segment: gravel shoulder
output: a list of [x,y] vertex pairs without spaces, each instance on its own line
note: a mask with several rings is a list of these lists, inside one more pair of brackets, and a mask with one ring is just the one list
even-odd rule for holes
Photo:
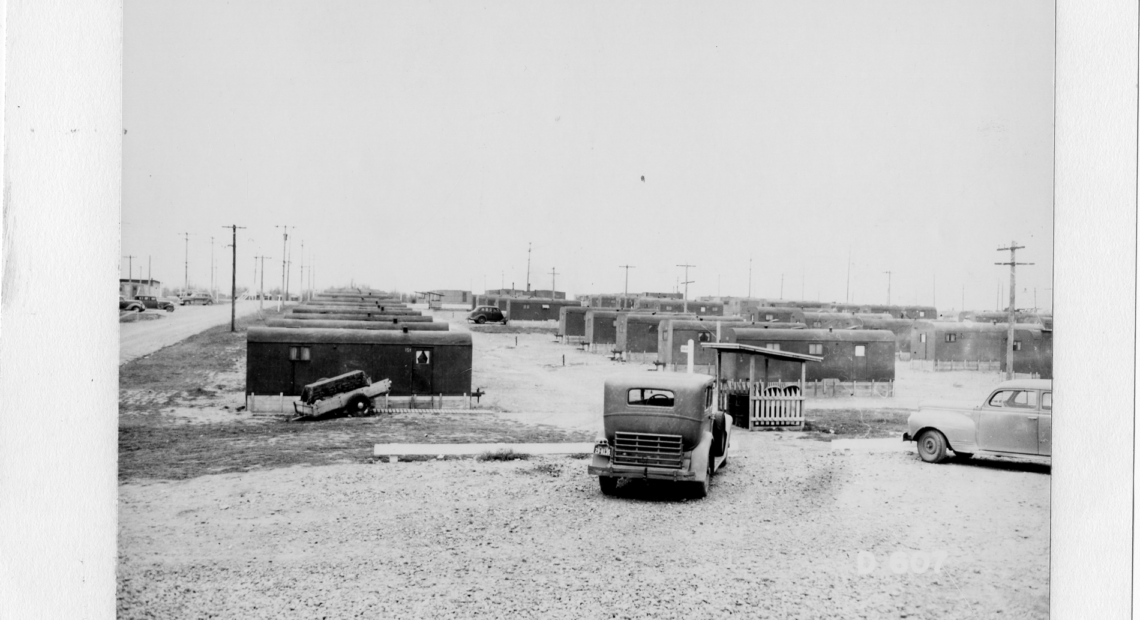
[[[583,460],[553,457],[507,462],[452,461],[298,467],[121,486],[118,617],[490,618],[507,616],[565,618],[666,618],[727,616],[771,618],[1048,618],[1049,476],[1035,466],[1003,463],[925,465],[909,453],[834,452],[824,443],[798,439],[796,434],[754,433],[737,436],[728,467],[717,476],[707,500],[686,500],[669,484],[629,484],[614,498],[603,497]],[[906,571],[892,572],[890,555],[902,552]],[[922,558],[941,559],[938,568],[922,566]],[[876,568],[864,571],[868,553],[876,559]]]

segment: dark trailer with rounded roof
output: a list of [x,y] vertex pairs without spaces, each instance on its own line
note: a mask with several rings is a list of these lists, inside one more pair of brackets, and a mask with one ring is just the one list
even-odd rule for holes
[[395,396],[420,395],[462,395],[471,393],[472,369],[472,340],[469,332],[360,330],[327,328],[298,329],[278,327],[251,327],[247,333],[247,360],[246,393],[257,395],[299,395],[303,387],[318,380],[361,369],[374,381],[391,379],[391,394]]
[[[1008,324],[936,321],[916,321],[911,333],[911,344],[912,360],[931,362],[936,370],[940,365],[952,369],[955,363],[991,363],[1004,370],[1007,353]],[[1017,373],[1036,373],[1043,378],[1052,378],[1052,333],[1035,324],[1014,324],[1014,351],[1013,370]]]
[[415,330],[449,331],[449,324],[442,322],[431,322],[429,317],[415,317],[427,319],[429,321],[405,322],[393,322],[374,320],[302,320],[286,316],[285,318],[268,318],[265,323],[268,327],[307,328],[323,328],[385,330],[400,330],[404,329]]
[[[822,358],[821,363],[808,365],[806,381],[830,379],[842,381],[882,382],[895,380],[895,335],[888,331],[880,330],[754,329],[756,328],[727,327],[726,341],[758,347],[814,356]],[[725,354],[722,358],[722,371],[727,380],[746,380],[749,376],[749,361],[745,355]],[[771,380],[786,381],[799,381],[801,369],[798,364],[775,361],[770,365]]]
[[624,312],[617,316],[615,328],[615,350],[625,353],[656,353],[658,347],[659,331],[662,321],[677,318],[684,318],[693,319],[697,318],[695,314],[667,313],[656,312],[652,313],[640,313],[635,310],[630,312]]
[[745,322],[741,317],[705,317],[696,319],[674,318],[662,323],[659,330],[659,340],[657,350],[659,363],[670,365],[680,365],[687,364],[688,356],[681,349],[691,339],[694,343],[694,366],[712,366],[715,362],[715,353],[710,349],[703,347],[702,343],[717,343],[717,325],[720,324],[721,342],[725,339],[728,327],[748,327],[760,329],[774,328],[785,329],[803,329],[803,324]]
[[591,310],[611,310],[616,311],[616,308],[601,308],[581,306],[564,306],[559,309],[559,319],[558,334],[566,338],[585,338],[586,313]]

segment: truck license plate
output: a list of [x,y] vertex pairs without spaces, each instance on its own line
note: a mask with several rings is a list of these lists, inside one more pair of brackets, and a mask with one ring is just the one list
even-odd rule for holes
[[611,448],[607,445],[597,444],[594,448],[594,454],[607,457],[611,456]]

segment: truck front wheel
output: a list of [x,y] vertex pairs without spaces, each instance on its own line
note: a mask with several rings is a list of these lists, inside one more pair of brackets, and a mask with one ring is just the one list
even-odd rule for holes
[[607,476],[599,476],[599,483],[602,493],[607,496],[615,495],[618,481],[619,478]]

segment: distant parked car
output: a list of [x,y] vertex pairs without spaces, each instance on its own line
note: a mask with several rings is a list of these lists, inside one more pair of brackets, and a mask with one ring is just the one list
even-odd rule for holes
[[469,313],[467,320],[479,324],[483,324],[489,322],[500,322],[505,325],[508,319],[498,307],[492,306],[479,306]]
[[132,311],[141,312],[145,311],[145,305],[137,300],[129,300],[123,296],[119,296],[119,311]]
[[138,296],[136,299],[149,309],[158,309],[165,310],[168,312],[174,312],[174,304],[164,299],[160,299],[153,296]]
[[903,436],[903,441],[916,441],[919,455],[926,462],[937,463],[947,459],[947,449],[964,459],[979,453],[1051,456],[1051,380],[1009,380],[998,384],[981,405],[973,408],[940,407],[922,408],[908,417],[908,430]]
[[192,294],[181,297],[181,305],[195,305],[193,304],[209,305],[213,305],[213,298],[208,295],[202,294]]

